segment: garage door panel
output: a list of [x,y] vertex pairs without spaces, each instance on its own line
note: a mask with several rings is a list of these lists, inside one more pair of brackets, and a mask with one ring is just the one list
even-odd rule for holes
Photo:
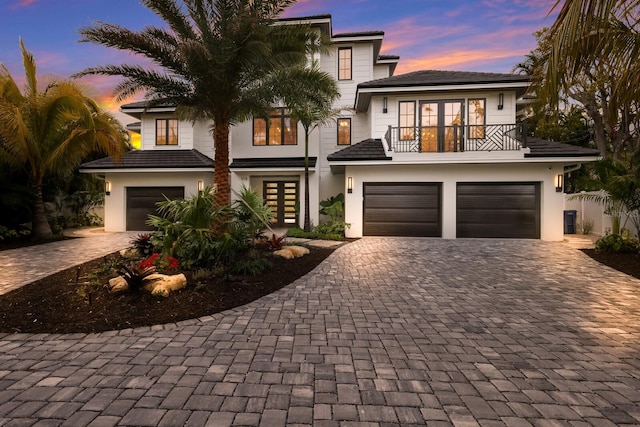
[[377,236],[400,236],[423,237],[440,237],[440,224],[422,223],[412,223],[368,222],[366,235]]
[[435,183],[364,183],[364,196],[363,235],[400,236],[441,236],[440,203],[440,185]]
[[[368,209],[364,220],[368,222],[373,221],[371,222],[385,221],[385,219],[393,218],[393,221],[388,221],[395,223],[411,222],[420,223],[431,223],[424,220],[428,218],[437,218],[438,213],[438,209],[408,209],[400,210],[393,208],[385,208],[383,209]],[[430,221],[432,222],[437,224],[437,221]]]
[[538,183],[459,183],[457,189],[457,237],[496,238],[540,238],[540,188]]
[[412,196],[408,195],[403,195],[392,194],[388,195],[367,195],[367,208],[387,208],[391,206],[396,207],[405,207],[413,209],[438,209],[439,203],[437,195],[425,197],[421,197],[421,195],[416,195]]
[[166,200],[165,197],[171,199],[184,198],[184,187],[127,187],[126,192],[127,203],[126,210],[126,230],[133,231],[153,230],[146,223],[150,214],[156,214],[157,202]]

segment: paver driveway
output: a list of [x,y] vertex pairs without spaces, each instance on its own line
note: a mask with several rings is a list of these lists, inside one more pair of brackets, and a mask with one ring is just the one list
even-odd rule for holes
[[200,320],[142,329],[91,335],[0,335],[0,424],[15,425],[185,425],[381,425],[589,425],[599,426],[640,424],[640,281],[604,267],[564,244],[527,241],[366,238],[341,248],[313,272],[283,290],[242,307]]

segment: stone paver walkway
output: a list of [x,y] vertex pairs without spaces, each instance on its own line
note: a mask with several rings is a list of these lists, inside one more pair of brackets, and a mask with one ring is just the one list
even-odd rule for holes
[[101,229],[86,230],[86,237],[49,243],[16,249],[0,251],[0,295],[52,274],[128,247],[131,239],[136,233],[108,233],[100,232]]
[[0,335],[0,425],[141,426],[315,425],[320,426],[527,426],[640,425],[640,281],[602,266],[565,244],[527,241],[366,238],[337,249],[320,267],[282,290],[242,307],[193,321],[141,329],[89,335]]

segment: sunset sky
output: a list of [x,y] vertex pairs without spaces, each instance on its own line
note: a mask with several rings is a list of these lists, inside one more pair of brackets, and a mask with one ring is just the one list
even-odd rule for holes
[[[286,11],[285,16],[303,16],[329,13],[333,15],[333,33],[378,30],[385,31],[382,53],[400,55],[401,59],[396,74],[425,69],[508,72],[535,46],[533,32],[553,23],[556,13],[548,14],[556,0],[302,0]],[[136,0],[0,0],[0,62],[6,65],[14,77],[23,77],[18,37],[23,39],[28,49],[35,54],[39,74],[70,75],[90,66],[110,64],[130,63],[138,60],[126,53],[86,43],[79,43],[78,29],[97,20],[118,24],[134,30],[140,29],[146,25],[163,23]],[[116,82],[114,78],[96,76],[82,79],[91,88],[91,94],[106,108],[115,113],[119,107],[111,92]],[[130,117],[116,114],[125,124],[134,120]]]

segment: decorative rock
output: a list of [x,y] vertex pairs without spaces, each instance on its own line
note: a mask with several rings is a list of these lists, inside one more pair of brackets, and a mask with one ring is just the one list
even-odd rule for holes
[[110,291],[111,293],[115,293],[124,291],[128,290],[128,285],[126,281],[122,276],[118,276],[118,277],[110,279],[109,281]]
[[274,255],[282,257],[286,259],[290,259],[303,256],[310,253],[308,248],[303,247],[299,246],[286,246],[280,250],[272,252]]
[[150,282],[142,288],[157,296],[167,297],[171,291],[175,291],[183,288],[186,286],[187,282],[186,278],[184,274],[168,275],[160,274],[156,273],[151,275],[147,278]]
[[135,257],[138,253],[138,251],[134,248],[127,248],[129,249],[124,249],[119,252],[120,255],[125,258],[130,258]]

